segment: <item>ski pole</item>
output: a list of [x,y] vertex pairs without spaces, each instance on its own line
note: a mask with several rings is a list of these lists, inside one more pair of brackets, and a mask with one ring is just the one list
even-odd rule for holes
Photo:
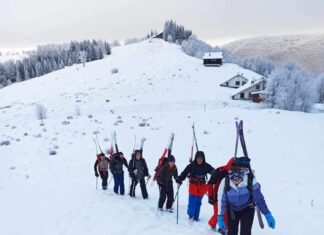
[[114,177],[111,177],[108,183],[107,188],[108,190],[109,185],[113,178]]
[[178,196],[180,186],[178,183],[177,190],[177,191],[174,197],[173,202],[174,203]]
[[[95,144],[96,150],[96,154],[98,154],[98,149],[97,144],[95,139],[93,137],[93,140]],[[96,177],[96,191],[98,187],[98,177]]]
[[176,220],[178,225],[178,221],[179,207],[179,190],[180,186],[178,183],[177,194],[177,219]]
[[150,175],[149,175],[147,180],[145,184],[146,185],[147,185],[151,177]]

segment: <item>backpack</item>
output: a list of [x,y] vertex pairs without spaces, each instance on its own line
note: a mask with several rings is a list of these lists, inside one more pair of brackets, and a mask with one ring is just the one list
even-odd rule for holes
[[98,167],[99,171],[107,171],[108,169],[109,162],[107,157],[103,156],[98,156],[97,161],[98,159]]

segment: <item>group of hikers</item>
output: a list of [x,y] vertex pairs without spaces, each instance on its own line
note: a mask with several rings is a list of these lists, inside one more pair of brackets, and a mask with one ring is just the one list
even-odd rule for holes
[[[208,203],[213,206],[214,213],[208,222],[211,228],[219,233],[231,235],[237,235],[240,227],[240,235],[247,235],[251,234],[255,211],[258,211],[258,219],[262,221],[260,212],[264,215],[270,228],[275,228],[275,220],[268,208],[260,188],[260,184],[257,182],[250,165],[250,159],[247,155],[244,139],[242,145],[245,154],[241,157],[236,157],[237,147],[236,143],[235,157],[230,158],[226,165],[215,168],[206,162],[206,158],[204,152],[197,149],[194,158],[179,175],[175,161],[175,157],[171,154],[172,142],[159,160],[159,163],[155,170],[155,174],[153,180],[157,182],[159,190],[158,210],[163,211],[164,203],[167,212],[173,213],[173,205],[175,200],[174,193],[173,180],[177,183],[177,191],[181,185],[188,177],[189,181],[189,197],[188,201],[187,214],[190,221],[198,222],[202,200],[206,193],[208,197]],[[124,176],[123,165],[127,169],[131,180],[129,192],[130,197],[135,197],[135,189],[139,182],[143,199],[148,199],[148,195],[146,184],[151,177],[145,160],[142,155],[143,151],[141,146],[141,149],[134,150],[131,159],[128,164],[122,152],[117,152],[108,157],[102,152],[97,155],[97,159],[94,166],[95,176],[102,178],[102,189],[107,190],[108,167],[113,175],[114,183],[114,192],[121,195],[125,194]],[[224,179],[224,188],[222,196],[220,200],[220,212],[218,209],[219,203],[217,195],[220,184]],[[259,221],[260,226],[263,226],[262,222]],[[144,177],[149,177],[146,181]],[[215,228],[218,223],[218,229]]]

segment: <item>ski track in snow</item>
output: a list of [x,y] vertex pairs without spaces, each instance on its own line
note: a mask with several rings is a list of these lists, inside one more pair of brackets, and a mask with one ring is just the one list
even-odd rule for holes
[[[100,180],[96,191],[93,167],[95,159],[94,133],[98,133],[99,141],[103,149],[109,149],[110,133],[116,129],[119,147],[129,161],[134,144],[134,133],[138,140],[145,135],[144,155],[152,174],[171,132],[175,132],[174,153],[180,173],[188,163],[191,141],[191,125],[195,120],[199,148],[205,151],[209,163],[216,167],[225,164],[233,154],[235,141],[235,120],[243,119],[247,146],[257,178],[262,185],[262,189],[269,207],[277,221],[277,229],[273,231],[266,227],[262,232],[255,219],[253,234],[269,234],[288,235],[317,234],[321,229],[320,220],[323,216],[324,204],[322,197],[324,190],[321,180],[323,176],[324,150],[323,140],[324,114],[311,114],[262,109],[262,105],[239,101],[231,101],[230,96],[235,90],[219,87],[220,83],[240,72],[251,78],[258,75],[230,63],[218,68],[204,68],[200,60],[184,55],[178,46],[158,40],[153,40],[114,49],[112,55],[102,60],[86,64],[84,69],[77,65],[25,82],[13,85],[0,90],[0,141],[9,140],[11,145],[0,147],[0,234],[12,235],[27,234],[35,235],[104,234],[171,234],[213,234],[207,223],[213,210],[204,197],[200,223],[189,223],[186,213],[188,196],[186,181],[181,187],[179,194],[179,225],[176,225],[176,213],[157,212],[158,187],[148,182],[149,200],[143,200],[138,185],[135,200],[127,196],[129,180],[125,173],[125,196],[114,195],[112,181],[107,192],[100,189]],[[41,103],[46,107],[48,117],[42,127],[35,117],[35,103]],[[118,75],[109,73],[115,67],[119,69]],[[49,150],[57,150],[57,155],[49,156]],[[76,107],[80,108],[81,116],[76,115]],[[142,128],[138,123],[147,123]],[[62,121],[70,122],[63,126]]]

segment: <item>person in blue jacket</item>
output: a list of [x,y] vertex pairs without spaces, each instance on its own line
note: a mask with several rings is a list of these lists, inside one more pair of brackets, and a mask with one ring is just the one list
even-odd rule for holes
[[128,165],[127,161],[124,156],[122,152],[119,152],[112,155],[112,159],[110,163],[110,169],[113,175],[114,179],[114,190],[115,194],[118,194],[119,191],[120,195],[124,195],[125,190],[124,181],[124,177],[123,164],[128,170]]
[[224,221],[224,215],[227,210],[228,216],[228,235],[237,235],[239,225],[240,223],[240,235],[251,235],[252,228],[255,211],[255,207],[257,206],[265,217],[270,228],[275,229],[275,220],[267,206],[263,194],[261,193],[260,184],[256,182],[256,180],[250,166],[250,158],[243,156],[245,157],[236,158],[233,163],[225,180],[224,192],[221,201],[221,211],[218,217],[219,228],[224,231],[227,229]]

